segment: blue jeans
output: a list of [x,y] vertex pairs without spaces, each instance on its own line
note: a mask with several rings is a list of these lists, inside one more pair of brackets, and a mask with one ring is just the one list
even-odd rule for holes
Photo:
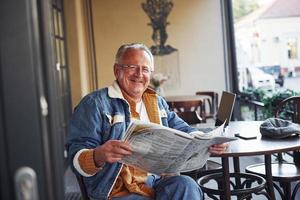
[[[154,175],[150,175],[152,176],[148,176],[148,179],[146,184],[154,189],[156,200],[203,200],[203,194],[200,188],[196,182],[191,178],[187,176],[174,176],[162,178],[159,177]],[[152,199],[136,194],[132,194],[122,197],[118,197],[112,199],[114,200],[150,200]]]

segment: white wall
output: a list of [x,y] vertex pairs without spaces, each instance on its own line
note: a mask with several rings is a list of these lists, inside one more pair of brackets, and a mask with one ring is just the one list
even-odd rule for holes
[[259,18],[263,9],[264,11],[269,7],[262,7],[262,8],[245,17],[235,24],[235,32],[236,44],[238,47],[237,55],[238,59],[238,66],[263,66],[279,65],[282,67],[288,67],[292,72],[294,67],[300,66],[300,51],[298,51],[298,59],[288,59],[288,40],[292,38],[297,40],[298,44],[300,40],[300,17],[270,18]]
[[[194,94],[198,90],[212,90],[220,92],[225,89],[225,79],[223,49],[221,15],[220,0],[173,0],[174,6],[168,18],[170,24],[167,28],[168,38],[167,43],[179,50],[179,59],[181,87],[177,89],[164,90],[166,95]],[[149,20],[148,16],[144,12],[141,7],[141,0],[93,0],[93,15],[98,70],[99,86],[102,87],[109,85],[114,78],[112,68],[114,61],[114,55],[117,49],[122,43],[135,42],[141,42],[149,46],[154,45],[151,38],[152,28],[148,26]]]
[[[257,25],[259,30],[261,34],[261,45],[262,63],[271,63],[275,61],[276,64],[280,64],[283,67],[291,67],[300,66],[300,54],[299,50],[300,44],[299,46],[300,38],[300,17],[290,17],[286,18],[281,18],[267,19],[259,20]],[[298,59],[289,59],[287,54],[288,48],[287,44],[289,38],[296,38],[298,42]],[[278,42],[274,42],[274,37],[278,37]]]

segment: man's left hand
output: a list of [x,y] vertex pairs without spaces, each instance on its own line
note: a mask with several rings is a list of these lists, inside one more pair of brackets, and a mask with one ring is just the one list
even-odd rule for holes
[[209,152],[212,154],[221,154],[225,152],[229,145],[228,143],[224,143],[220,144],[215,144],[210,146],[209,148]]

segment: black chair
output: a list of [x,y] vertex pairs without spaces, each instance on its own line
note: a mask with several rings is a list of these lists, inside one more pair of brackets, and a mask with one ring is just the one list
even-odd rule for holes
[[203,98],[202,107],[202,111],[205,117],[205,119],[203,116],[203,121],[206,122],[206,119],[210,118],[215,119],[216,117],[217,112],[218,108],[218,93],[211,91],[199,91],[195,93]]
[[185,101],[169,101],[167,102],[170,108],[170,110],[174,111],[188,123],[191,124],[196,124],[201,122],[202,120],[202,116],[201,118],[202,112],[202,101],[200,100],[189,100]]
[[90,200],[90,198],[88,196],[86,188],[84,184],[83,177],[79,175],[76,175],[77,181],[80,187],[82,199],[85,200]]
[[189,124],[194,124],[201,123],[202,119],[196,111],[184,111],[182,112],[177,112],[177,115],[182,119]]
[[[200,117],[199,113],[201,113],[202,101],[200,100],[191,100],[187,101],[178,101],[168,102],[169,105],[171,110],[175,111],[179,117],[180,117],[189,124],[195,124],[200,123],[202,122],[202,118]],[[222,166],[220,163],[210,160],[208,160],[206,164],[201,168],[193,171],[181,173],[181,174],[189,176],[195,180],[196,180],[205,175],[213,173],[222,172]]]
[[[295,165],[295,163],[289,163],[284,160],[280,154],[278,157],[278,162],[272,164],[272,176],[273,180],[279,183],[279,187],[277,184],[274,184],[275,189],[278,191],[282,199],[290,200],[290,199],[294,200],[297,192],[300,186],[300,182],[297,183],[293,191],[291,191],[291,183],[300,180],[300,165]],[[300,123],[300,96],[294,96],[286,99],[279,103],[276,109],[275,117],[287,119],[292,121],[295,123]],[[246,171],[255,174],[260,175],[265,177],[265,167],[263,163],[252,165],[246,167]],[[297,153],[294,152],[294,160]],[[282,189],[281,191],[280,186]]]

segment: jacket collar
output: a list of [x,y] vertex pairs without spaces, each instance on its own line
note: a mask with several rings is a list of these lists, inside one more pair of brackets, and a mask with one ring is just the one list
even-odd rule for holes
[[[117,98],[122,99],[126,101],[122,93],[117,81],[115,81],[117,80],[113,81],[112,85],[108,87],[108,96],[111,98]],[[145,93],[156,94],[156,92],[150,88],[147,88],[145,92]]]
[[111,98],[118,98],[126,100],[124,99],[126,98],[124,98],[120,88],[116,80],[114,81],[113,81],[112,85],[108,87],[108,96]]

